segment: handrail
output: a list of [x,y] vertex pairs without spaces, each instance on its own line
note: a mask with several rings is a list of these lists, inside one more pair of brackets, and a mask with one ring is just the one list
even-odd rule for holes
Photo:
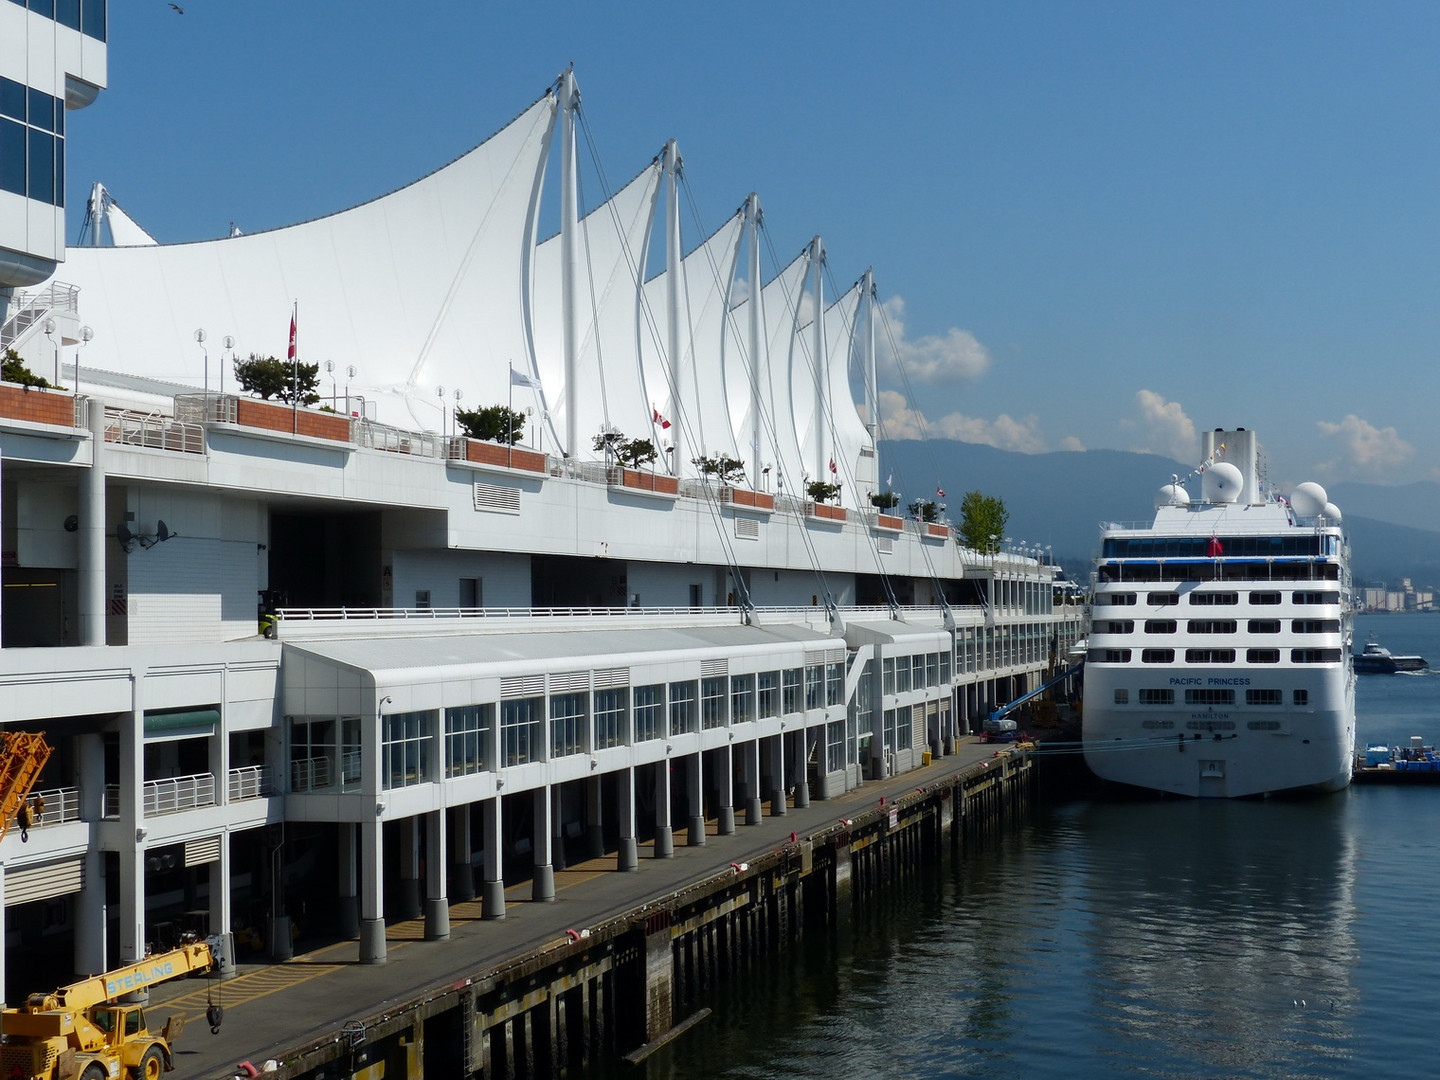
[[106,405],[104,437],[107,443],[198,454],[205,452],[204,431],[200,425],[171,417],[157,411],[143,412]]
[[272,793],[272,771],[269,765],[261,764],[229,769],[228,779],[227,796],[230,802],[243,801],[263,797]]
[[[413,609],[369,607],[281,608],[274,614],[277,620],[295,622],[322,622],[364,620],[431,621],[442,619],[496,619],[519,618],[559,619],[572,617],[701,616],[736,617],[741,609],[723,606],[675,607],[617,607],[528,608],[524,607],[484,608],[429,608]],[[790,605],[754,608],[755,614],[772,616],[801,615],[812,617],[824,611],[812,605]],[[889,619],[892,608],[886,605],[858,605],[838,608],[842,615],[860,617],[876,615]],[[946,609],[938,605],[918,605],[901,608],[905,614],[919,616],[943,614]],[[950,610],[983,612],[983,605],[950,604]]]

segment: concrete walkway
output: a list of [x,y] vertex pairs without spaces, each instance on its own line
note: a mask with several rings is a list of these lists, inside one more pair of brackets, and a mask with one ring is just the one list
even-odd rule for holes
[[[795,832],[802,838],[889,797],[935,783],[994,755],[997,748],[970,737],[961,741],[957,753],[888,781],[866,783],[846,794],[749,825],[738,824],[733,835],[718,837],[709,821],[706,845],[691,847],[683,831],[677,831],[674,858],[654,859],[650,845],[642,846],[639,870],[619,873],[613,853],[556,872],[556,900],[544,903],[529,901],[529,881],[507,888],[507,917],[483,922],[479,900],[450,904],[451,937],[444,941],[424,941],[424,918],[387,925],[387,962],[382,965],[360,965],[357,940],[334,943],[278,964],[242,965],[228,980],[180,979],[152,990],[148,1021],[154,1031],[172,1014],[186,1015],[188,1025],[177,1046],[176,1079],[233,1077],[238,1062],[249,1060],[256,1066],[343,1027],[344,1022],[382,1012],[387,1004],[401,1003],[564,938],[566,929],[595,925],[700,880],[731,864],[777,849]],[[209,998],[225,1008],[220,1034],[211,1035],[203,1017]]]

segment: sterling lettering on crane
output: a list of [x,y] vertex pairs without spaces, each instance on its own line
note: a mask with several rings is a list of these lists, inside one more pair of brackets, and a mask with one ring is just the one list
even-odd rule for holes
[[148,984],[173,977],[176,973],[174,963],[169,961],[147,968],[134,968],[106,980],[106,993],[111,997],[136,990]]

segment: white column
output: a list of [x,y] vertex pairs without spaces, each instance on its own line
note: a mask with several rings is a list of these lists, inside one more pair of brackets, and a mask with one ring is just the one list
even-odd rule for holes
[[688,846],[704,846],[706,842],[704,810],[703,803],[703,774],[702,769],[703,751],[697,750],[695,754],[688,756],[686,760],[686,791],[688,814],[687,832]]
[[484,864],[482,890],[482,911],[484,919],[501,919],[506,916],[503,874],[503,797],[498,793],[484,807],[483,830]]
[[425,814],[427,860],[426,864],[425,940],[444,940],[450,938],[450,929],[446,883],[448,854],[447,843],[446,810],[438,809]]
[[670,758],[668,756],[655,764],[654,814],[655,818],[655,837],[653,854],[655,858],[669,858],[673,856],[673,833],[671,822]]
[[577,191],[575,113],[579,106],[579,96],[572,71],[568,70],[560,76],[559,97],[562,114],[561,143],[561,207],[562,313],[563,354],[565,377],[566,412],[565,455],[575,457],[580,449],[577,402],[579,338],[581,333],[578,314],[579,266],[576,251],[578,228],[578,196]]
[[742,752],[745,756],[746,825],[760,825],[762,818],[762,800],[760,796],[760,740],[758,736],[742,747]]
[[626,871],[638,869],[638,846],[636,836],[636,797],[635,770],[633,766],[624,769],[617,774],[618,786],[618,821],[620,837],[617,858],[617,870]]
[[235,963],[233,940],[233,916],[231,892],[232,834],[226,830],[220,834],[219,858],[209,864],[209,927],[211,935],[220,935],[224,942],[219,965],[220,976],[234,975]]
[[727,744],[718,751],[716,764],[720,774],[717,778],[720,804],[718,811],[717,834],[722,835],[731,835],[735,830],[734,797],[734,775],[733,744]]
[[[793,776],[795,791],[795,801],[797,809],[808,807],[810,800],[808,777],[809,745],[812,729],[802,727],[796,734],[795,741],[799,750],[791,758],[790,765]],[[828,725],[818,728],[823,753],[824,740],[828,737]]]
[[[681,164],[676,141],[668,140],[662,152],[662,160],[667,181],[666,196],[666,298],[668,321],[668,340],[667,344],[670,378],[672,425],[669,432],[673,441],[670,464],[674,475],[681,475],[685,470],[688,450],[685,445],[683,431],[696,419],[686,414],[688,400],[682,392],[684,383],[684,352],[681,330],[681,249],[678,182],[681,172]],[[703,447],[695,447],[696,456],[704,453]]]
[[79,623],[79,644],[89,646],[106,644],[105,569],[105,496],[104,407],[101,401],[92,398],[88,403],[88,422],[92,452],[92,465],[81,474],[79,497],[78,607]]
[[132,704],[130,718],[120,721],[119,744],[119,762],[120,820],[123,839],[119,853],[120,878],[119,887],[120,918],[119,925],[119,960],[123,964],[139,961],[145,954],[144,911],[144,863],[148,833],[143,814],[143,740],[146,667],[136,666],[132,671]]
[[362,964],[381,964],[386,962],[386,943],[384,917],[382,871],[384,854],[383,825],[377,814],[377,820],[361,822],[360,829],[361,892],[360,896],[361,930],[359,958]]
[[[84,885],[77,897],[75,913],[74,971],[77,975],[105,971],[109,966],[107,955],[107,917],[105,863],[103,852],[94,847],[86,852],[84,867]],[[105,773],[104,741],[99,733],[77,736],[77,751],[79,759],[79,775],[83,777],[103,777]],[[81,786],[80,816],[84,822],[97,822],[103,819],[104,784],[90,783]]]
[[535,863],[532,884],[532,899],[539,901],[553,901],[555,897],[554,869],[552,851],[553,822],[552,815],[552,793],[550,785],[535,789],[533,795],[534,809],[533,846]]
[[[132,846],[125,845],[118,854],[120,919],[119,932],[119,960],[121,965],[132,964],[145,956],[144,911],[144,865],[147,851],[142,841]],[[148,1001],[148,993],[142,990],[126,999],[134,1001]]]
[[452,853],[450,857],[450,890],[457,902],[472,901],[475,897],[474,877],[471,861],[473,847],[472,832],[472,808],[469,804],[451,808]]
[[771,805],[771,816],[785,816],[787,812],[786,798],[785,747],[785,732],[771,738],[771,780],[773,787],[770,793]]
[[338,918],[341,937],[348,939],[358,937],[360,930],[360,918],[358,894],[358,872],[356,848],[357,824],[350,822],[340,822],[337,826],[338,864]]

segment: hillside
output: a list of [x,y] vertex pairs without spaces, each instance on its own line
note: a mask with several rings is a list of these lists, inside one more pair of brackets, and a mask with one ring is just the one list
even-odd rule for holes
[[[951,440],[893,440],[880,443],[880,477],[893,476],[893,487],[906,501],[932,497],[937,484],[947,493],[946,503],[954,519],[965,491],[976,490],[1003,498],[1010,513],[1008,536],[1051,547],[1055,558],[1074,573],[1086,568],[1094,554],[1101,521],[1141,521],[1152,517],[1154,493],[1174,475],[1185,475],[1191,468],[1157,455],[1105,450],[1030,455]],[[1352,543],[1354,579],[1364,582],[1412,577],[1418,586],[1440,582],[1440,485],[1429,482],[1399,488],[1350,482],[1335,485],[1329,494],[1343,512]]]

